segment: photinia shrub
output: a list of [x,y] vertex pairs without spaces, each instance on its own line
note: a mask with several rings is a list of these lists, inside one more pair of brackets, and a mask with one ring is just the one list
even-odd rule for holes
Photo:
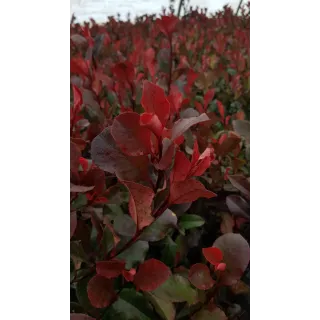
[[[228,6],[212,17],[207,17],[204,12],[192,11],[180,20],[175,15],[145,16],[137,19],[136,23],[117,21],[111,17],[106,24],[98,25],[92,20],[83,26],[71,22],[71,35],[70,182],[70,244],[71,266],[71,320],[95,319],[208,319],[225,319],[228,312],[219,299],[225,289],[239,284],[249,264],[249,245],[240,228],[249,221],[249,160],[250,146],[249,123],[249,29],[250,16],[243,10],[241,15],[236,16]],[[207,232],[214,235],[214,239],[204,240],[209,217],[201,210],[195,210],[202,202],[218,203],[219,194],[231,188],[233,192],[225,197],[226,212],[218,212],[221,220],[217,231]]]

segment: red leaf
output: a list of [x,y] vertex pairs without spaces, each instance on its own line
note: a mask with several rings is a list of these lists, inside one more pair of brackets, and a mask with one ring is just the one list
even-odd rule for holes
[[79,149],[75,143],[71,142],[70,143],[70,169],[73,171],[78,171],[79,161],[79,159],[81,155],[81,153]]
[[115,293],[114,289],[113,280],[107,279],[106,278],[99,275],[95,275],[88,283],[87,290],[89,300],[93,307],[98,308],[102,308],[106,307],[112,302],[115,297]]
[[135,75],[134,67],[132,63],[128,61],[124,62],[121,62],[115,65],[112,69],[112,71],[117,78],[121,81],[131,83],[134,81]]
[[195,101],[194,103],[196,108],[199,113],[204,113],[205,111],[205,110],[199,102]]
[[171,15],[173,16],[162,16],[161,19],[157,19],[156,22],[159,27],[159,28],[161,31],[163,33],[170,38],[171,38],[172,34],[176,29],[177,24],[179,21],[179,19],[175,16]]
[[144,180],[148,175],[149,160],[147,156],[137,156],[137,157],[125,155],[119,150],[110,132],[110,128],[108,127],[97,136],[92,142],[91,146],[91,150],[92,158],[95,164],[100,168],[105,171],[116,175],[119,179],[128,180]]
[[129,271],[127,270],[123,270],[122,273],[123,277],[127,280],[125,281],[131,282],[133,281],[136,273],[136,270],[133,268],[132,267]]
[[189,179],[185,181],[173,182],[171,185],[170,189],[169,204],[180,204],[185,203],[192,202],[202,197],[207,198],[215,197],[217,195],[212,192],[207,190],[199,181],[193,179]]
[[163,146],[163,150],[162,151],[163,155],[158,164],[155,164],[156,169],[161,170],[165,170],[169,168],[172,163],[174,155],[175,148],[175,144],[170,140],[168,138],[164,138],[162,142]]
[[131,181],[121,181],[128,189],[130,193],[129,207],[129,211],[132,218],[135,222],[137,226],[138,230],[140,230],[145,227],[151,224],[154,219],[151,214],[152,212],[151,206],[155,194],[154,194],[153,190],[148,187],[142,185]]
[[[179,112],[180,108],[181,108],[182,98],[182,93],[177,90],[171,89],[171,91],[168,97],[168,100],[170,104],[171,114],[175,114],[175,113]],[[175,88],[173,85],[172,88]]]
[[191,168],[191,164],[190,162],[184,153],[180,151],[177,151],[176,153],[174,165],[171,175],[172,179],[172,182],[177,182],[186,180],[187,177]]
[[213,89],[209,90],[208,90],[204,96],[204,109],[207,110],[208,105],[212,100],[215,94],[215,90]]
[[89,76],[89,70],[88,66],[86,62],[83,58],[77,58],[75,57],[70,60],[70,72],[73,73],[85,76]]
[[199,156],[199,154],[197,150],[196,151],[195,159],[194,157],[193,160],[194,162],[196,158],[197,160],[194,164],[193,164],[189,174],[189,177],[196,176],[201,176],[210,166],[214,158],[213,156],[214,154],[214,150],[211,148],[209,147],[205,149],[205,151]]
[[105,175],[104,171],[99,168],[95,167],[93,168],[92,168],[86,173],[81,181],[83,185],[88,186],[90,186],[94,185],[94,192],[98,194],[103,192],[105,188]]
[[96,270],[97,274],[106,278],[109,279],[115,278],[122,274],[122,272],[125,268],[126,262],[115,259],[113,260],[96,262]]
[[218,100],[217,101],[217,107],[220,115],[223,120],[225,116],[225,112],[223,104]]
[[171,272],[169,268],[162,262],[158,260],[154,259],[149,259],[140,265],[137,273],[134,279],[134,283],[137,288],[143,291],[152,291],[156,289],[161,285],[171,276]]
[[81,166],[84,172],[87,172],[89,168],[89,163],[88,159],[86,159],[82,157],[80,157],[79,160]]
[[140,125],[145,127],[151,130],[157,137],[161,137],[163,131],[163,127],[164,128],[157,115],[152,113],[144,113],[140,115]]
[[210,120],[208,116],[204,113],[199,116],[185,119],[181,119],[174,123],[174,125],[172,129],[172,134],[171,139],[174,140],[185,133],[190,127],[201,122],[202,122]]
[[204,248],[203,247],[202,252],[207,261],[213,265],[216,265],[221,262],[223,258],[223,254],[221,250],[219,248],[215,247],[210,247],[208,248]]
[[201,290],[207,290],[211,288],[214,284],[215,282],[211,277],[209,268],[204,264],[200,263],[198,263],[191,266],[188,277],[190,282],[197,288]]
[[74,85],[72,85],[73,97],[73,114],[76,115],[78,113],[83,102],[82,97],[81,91]]
[[85,148],[87,144],[88,143],[84,140],[80,138],[72,138],[72,136],[70,140],[72,140],[70,141],[76,144],[80,151],[83,151]]
[[140,115],[134,112],[130,112],[121,114],[115,118],[113,124],[111,128],[111,133],[113,137],[117,144],[125,154],[136,156],[149,154],[151,151],[151,131],[148,129],[140,125]]
[[195,140],[194,143],[193,151],[192,155],[191,164],[192,167],[196,164],[199,159],[200,156],[198,144],[197,140]]
[[155,113],[158,117],[163,126],[165,126],[170,114],[170,104],[165,94],[164,90],[160,87],[148,81],[144,81],[143,87],[143,91],[141,100],[141,104],[144,109],[147,113]]

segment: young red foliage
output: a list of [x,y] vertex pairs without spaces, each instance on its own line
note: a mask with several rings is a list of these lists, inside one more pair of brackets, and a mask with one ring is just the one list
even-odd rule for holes
[[211,198],[216,196],[216,194],[208,190],[198,181],[190,178],[190,179],[183,181],[173,182],[170,187],[170,195],[168,201],[170,205],[175,204],[180,204],[185,203],[192,202],[202,197],[207,198]]
[[111,128],[111,133],[115,141],[122,151],[124,153],[130,156],[134,156],[145,155],[151,153],[151,131],[147,128],[140,125],[140,114],[133,112],[129,112],[121,114],[114,119],[113,124]]
[[106,278],[109,279],[115,278],[122,274],[125,268],[125,261],[118,260],[116,259],[112,259],[114,260],[96,262],[96,270],[97,274]]
[[211,247],[207,248],[203,248],[202,251],[202,252],[207,261],[211,264],[215,266],[217,265],[221,262],[223,258],[223,254],[221,250],[219,248],[215,247]]
[[147,292],[152,291],[158,288],[162,284],[171,276],[171,272],[169,268],[162,262],[158,260],[154,259],[149,259],[140,265],[136,274],[134,278],[134,283],[138,290],[147,291]]
[[173,33],[176,29],[177,24],[179,20],[177,17],[172,15],[173,16],[162,16],[161,19],[157,19],[156,21],[158,26],[162,33],[163,33],[168,37],[171,39]]
[[137,271],[133,268],[129,269],[131,270],[123,270],[122,273],[123,277],[127,280],[125,281],[132,282],[133,282],[136,272]]
[[165,94],[164,90],[160,87],[148,81],[144,81],[143,86],[143,91],[141,100],[141,104],[145,111],[145,112],[157,115],[158,118],[163,126],[166,126],[167,120],[169,119],[170,111],[170,104]]
[[104,277],[99,275],[95,275],[88,283],[87,289],[88,297],[90,301],[91,304],[96,308],[102,308],[106,307],[114,300],[115,296],[114,285],[113,280],[107,279]]
[[152,223],[154,219],[151,214],[152,213],[151,206],[154,196],[155,195],[152,189],[137,183],[130,181],[121,181],[128,189],[130,193],[129,207],[129,211],[132,218],[135,222],[139,231]]
[[201,290],[207,290],[211,288],[214,284],[215,282],[211,277],[209,268],[204,264],[200,263],[199,263],[192,265],[189,271],[188,278],[191,283],[197,288]]

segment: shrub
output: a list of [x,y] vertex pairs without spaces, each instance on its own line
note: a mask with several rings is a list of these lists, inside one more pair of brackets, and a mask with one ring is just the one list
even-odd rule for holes
[[[249,88],[249,14],[236,15],[226,6],[224,11],[211,18],[195,11],[180,20],[172,15],[156,19],[152,16],[145,16],[133,24],[112,19],[104,25],[97,25],[94,21],[83,26],[71,24],[71,114],[70,118],[71,228],[71,288],[75,290],[77,296],[72,302],[72,319],[111,319],[116,316],[125,319],[226,319],[225,310],[216,298],[221,288],[238,284],[249,263],[249,244],[240,233],[235,233],[248,219],[249,129]],[[230,213],[223,213],[219,234],[206,246],[193,238],[205,225],[205,219],[192,206],[206,204],[205,199],[215,199],[219,192],[230,189],[231,184],[240,191],[247,200],[233,193],[225,199]],[[202,255],[196,259],[189,256],[191,247],[198,247]],[[194,240],[198,245],[190,245]]]

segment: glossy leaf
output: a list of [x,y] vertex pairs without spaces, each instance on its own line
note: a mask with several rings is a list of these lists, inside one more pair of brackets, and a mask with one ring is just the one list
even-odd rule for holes
[[162,284],[170,277],[171,273],[170,269],[162,262],[158,260],[154,259],[147,260],[139,266],[137,273],[134,279],[134,283],[137,288],[143,291],[148,291],[146,292],[152,291],[158,288]]
[[160,87],[148,81],[144,81],[143,88],[143,92],[141,102],[142,107],[144,108],[145,112],[157,115],[160,122],[163,126],[165,126],[170,114],[170,104],[165,94],[164,90]]
[[202,226],[203,224],[204,226],[205,221],[203,218],[198,215],[192,214],[186,214],[182,216],[181,217],[179,220],[179,226],[184,229],[186,230]]
[[143,231],[139,239],[141,240],[150,241],[158,241],[164,238],[167,234],[169,230],[176,227],[177,223],[177,216],[171,210],[167,209],[155,220],[155,221],[144,230]]
[[106,278],[109,279],[115,278],[122,274],[122,272],[125,268],[125,262],[120,260],[114,259],[113,260],[105,261],[100,261],[96,262],[96,270],[97,274]]
[[216,194],[212,192],[207,190],[199,181],[193,179],[189,179],[185,181],[174,182],[171,184],[170,189],[169,204],[178,204],[196,201],[197,199],[202,198],[211,198],[216,196]]
[[108,127],[97,136],[92,142],[91,146],[91,150],[92,158],[95,164],[100,168],[105,171],[116,175],[120,179],[137,181],[142,180],[148,175],[148,171],[149,161],[147,156],[130,157],[122,153],[116,144],[110,132],[110,128]]
[[83,193],[93,190],[95,186],[88,186],[76,185],[71,183],[70,188],[70,192],[74,192]]
[[175,145],[170,139],[166,138],[165,137],[162,141],[163,147],[163,154],[159,162],[160,163],[155,164],[156,169],[160,170],[164,170],[168,169],[171,165],[173,161],[175,152]]
[[164,300],[159,298],[153,294],[148,292],[144,292],[144,294],[154,307],[156,312],[158,313],[163,320],[174,320],[175,318],[176,311],[174,306],[172,302]]
[[165,282],[154,291],[153,292],[154,295],[163,300],[174,302],[187,302],[190,304],[196,303],[198,296],[197,292],[191,285],[188,279],[178,274],[174,274]]
[[144,261],[146,255],[149,249],[149,245],[148,242],[139,240],[132,245],[117,256],[117,258],[121,260],[126,261],[126,269],[130,269],[134,267],[139,263],[143,261]]
[[215,265],[221,262],[223,258],[223,254],[221,250],[219,248],[215,247],[210,247],[208,248],[204,248],[202,249],[202,253],[206,259],[210,264]]
[[121,181],[128,189],[130,193],[129,207],[129,211],[132,218],[137,226],[138,230],[140,230],[152,223],[154,219],[151,214],[151,207],[154,196],[153,190],[140,184],[134,182],[128,181]]
[[154,313],[151,306],[148,301],[144,296],[144,295],[138,292],[134,289],[130,289],[124,288],[120,293],[117,301],[112,304],[106,311],[103,319],[134,320],[154,320]]
[[221,250],[223,254],[223,260],[226,264],[226,269],[222,275],[222,280],[225,284],[230,285],[234,284],[239,280],[246,269],[249,263],[250,257],[250,250],[248,242],[239,234],[228,233],[221,236],[215,241],[213,245]]
[[140,115],[140,125],[149,129],[158,137],[161,137],[164,127],[160,121],[157,115],[152,113],[144,113]]
[[74,212],[71,212],[70,217],[70,239],[71,239],[75,232],[77,225],[77,215],[76,211],[72,211]]
[[175,160],[174,165],[172,172],[172,180],[173,182],[177,182],[186,180],[191,168],[191,164],[190,162],[184,153],[180,151],[177,151],[175,156]]
[[132,112],[128,112],[119,115],[114,119],[113,124],[111,128],[111,133],[115,141],[122,151],[124,153],[128,155],[135,156],[148,155],[151,151],[151,131],[147,128],[140,125],[140,114]]
[[106,307],[112,302],[115,297],[114,285],[112,280],[107,279],[104,277],[99,275],[95,275],[88,283],[87,291],[88,293],[88,297],[92,305],[97,308],[102,308]]
[[209,89],[211,90],[208,90],[204,96],[204,108],[206,111],[209,104],[209,102],[210,104],[215,94],[215,90],[213,89]]
[[220,308],[216,308],[212,311],[203,308],[192,317],[191,320],[228,320],[227,316],[225,314]]
[[207,290],[211,288],[214,284],[214,281],[211,276],[209,268],[204,264],[200,263],[199,263],[192,265],[189,271],[189,275],[188,277],[190,282],[197,288],[201,290]]
[[174,140],[185,133],[189,128],[199,123],[204,122],[210,120],[208,116],[204,113],[199,116],[185,119],[181,119],[176,122],[175,123],[172,129],[172,134],[171,139]]
[[121,214],[123,215],[116,215],[115,219],[114,220],[113,226],[116,232],[120,235],[128,237],[132,237],[135,235],[136,229],[136,225],[134,221],[130,216],[126,214]]
[[170,267],[174,267],[175,265],[175,260],[178,248],[178,245],[174,242],[170,236],[167,236],[163,241],[163,246],[164,246],[161,252],[161,261],[163,262]]
[[131,270],[123,270],[122,273],[123,277],[127,280],[125,281],[132,282],[134,279],[134,277],[136,273],[136,270],[133,268],[129,269]]

